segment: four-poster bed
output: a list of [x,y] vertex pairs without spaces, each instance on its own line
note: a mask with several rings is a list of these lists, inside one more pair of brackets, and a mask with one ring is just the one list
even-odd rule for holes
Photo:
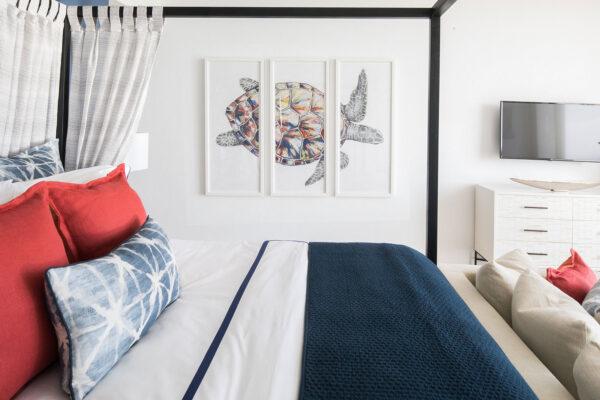
[[[58,384],[60,369],[62,388],[74,398],[108,399],[118,391],[119,398],[274,398],[494,398],[570,398],[565,389],[474,290],[468,278],[471,271],[437,268],[437,235],[440,48],[441,17],[457,0],[439,0],[430,8],[165,7],[160,14],[166,18],[429,19],[429,83],[428,88],[426,257],[414,250],[400,245],[353,243],[323,243],[291,241],[231,242],[227,243],[173,240],[172,246],[155,220],[147,216],[138,198],[130,189],[122,165],[105,176],[80,186],[52,183],[35,185],[27,192],[53,197],[50,208],[69,209],[70,203],[57,194],[96,189],[105,184],[119,185],[133,210],[135,232],[115,248],[106,244],[92,257],[69,258],[71,265],[46,269],[46,297],[59,342],[59,365],[51,366],[16,395],[16,399],[65,397]],[[63,162],[68,139],[71,30],[67,20],[64,30],[57,131]],[[86,249],[76,242],[95,235],[70,235],[67,222],[57,219],[70,253],[84,254]],[[130,292],[149,294],[137,315],[129,315],[138,304]],[[78,10],[79,16],[98,17],[98,8]],[[115,210],[126,215],[127,207],[115,206],[109,214],[122,223]],[[80,230],[93,229],[80,222]],[[149,18],[156,11],[148,8]],[[85,196],[95,199],[97,192]]]
[[[430,19],[429,75],[429,99],[427,149],[427,184],[426,255],[433,263],[437,261],[438,182],[439,136],[440,48],[440,38],[441,17],[457,0],[439,0],[430,8],[350,8],[338,7],[332,8],[276,7],[164,7],[162,14],[165,18],[272,18],[357,19]],[[61,156],[64,161],[65,154],[68,120],[69,98],[69,68],[71,44],[71,34],[69,22],[65,19],[65,27],[63,35],[63,44],[58,114],[57,136],[61,142],[60,146]],[[92,7],[92,16],[97,17],[97,7]],[[148,7],[147,16],[152,16],[152,9]],[[78,13],[81,18],[83,13],[80,7]],[[133,16],[137,15],[136,9]]]

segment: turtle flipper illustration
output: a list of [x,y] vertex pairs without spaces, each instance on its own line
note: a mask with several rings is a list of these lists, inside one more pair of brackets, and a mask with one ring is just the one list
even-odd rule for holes
[[305,187],[311,185],[320,180],[323,179],[325,172],[325,158],[321,157],[318,162],[317,166],[314,172],[305,183]]
[[[311,185],[311,184],[315,183],[323,178],[325,173],[325,158],[321,157],[314,172],[309,179],[305,182],[305,186]],[[341,151],[340,152],[340,169],[343,169],[347,167],[349,163],[349,158],[347,154]]]
[[234,131],[232,130],[227,132],[219,134],[216,139],[217,144],[221,146],[225,146],[227,147],[231,146],[235,146],[243,144],[244,139],[239,133],[239,131]]
[[372,144],[379,144],[383,142],[383,137],[380,131],[376,129],[372,128],[368,126],[357,124],[349,124],[346,134],[346,140],[351,140],[363,143]]
[[241,78],[239,83],[242,88],[245,92],[248,92],[254,89],[258,89],[259,85],[259,82],[253,79],[249,78]]
[[347,154],[341,151],[340,152],[340,169],[344,169],[348,166],[349,162],[349,158]]
[[[313,173],[305,183],[306,187],[319,181],[325,177],[325,114],[325,94],[320,90],[307,83],[295,82],[281,82],[275,84],[275,161],[285,166],[307,165],[316,161],[317,165]],[[245,92],[226,107],[225,114],[232,129],[217,136],[216,141],[219,146],[235,146],[242,145],[254,155],[259,157],[259,98],[259,82],[250,78],[241,78],[239,84]],[[363,69],[358,78],[357,86],[351,93],[349,102],[341,107],[342,128],[340,134],[340,146],[349,140],[370,144],[378,144],[383,142],[383,136],[379,130],[358,123],[366,117],[367,103],[367,75]],[[349,156],[340,151],[340,169],[346,168],[349,163]]]
[[359,75],[357,86],[351,93],[350,100],[346,105],[342,105],[342,113],[349,121],[356,122],[362,121],[365,117],[366,113],[367,99],[367,77],[364,68]]
[[380,131],[374,128],[365,125],[357,124],[365,118],[367,105],[367,92],[368,86],[366,73],[363,68],[359,75],[357,86],[352,92],[350,96],[350,101],[345,105],[341,105],[343,125],[341,135],[341,145],[347,140],[357,141],[361,143],[374,144],[379,144],[383,142],[383,137]]

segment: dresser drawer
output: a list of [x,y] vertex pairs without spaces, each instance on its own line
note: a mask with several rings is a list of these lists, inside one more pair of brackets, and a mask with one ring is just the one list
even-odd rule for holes
[[600,221],[600,198],[574,198],[573,201],[573,220],[580,220],[589,221],[591,220]]
[[544,219],[555,219],[572,220],[573,204],[571,198],[539,195],[535,196],[499,195],[496,198],[495,209],[498,217],[527,218]]
[[600,222],[596,221],[579,221],[575,220],[577,221],[573,221],[573,242],[580,244],[600,244]]
[[571,242],[559,243],[526,242],[524,241],[497,241],[495,247],[494,257],[497,258],[515,249],[520,248],[527,252],[533,260],[536,266],[541,267],[557,267],[570,256]]
[[572,221],[568,220],[555,220],[515,218],[496,218],[496,230],[495,232],[497,240],[516,241],[551,242],[572,242]]
[[580,255],[588,266],[596,270],[600,270],[600,244],[582,244],[574,243],[573,247]]

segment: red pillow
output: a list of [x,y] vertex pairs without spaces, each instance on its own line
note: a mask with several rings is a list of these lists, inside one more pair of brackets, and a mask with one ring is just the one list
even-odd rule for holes
[[547,269],[547,280],[580,303],[582,303],[587,294],[596,282],[597,278],[593,270],[589,268],[580,256],[575,250],[571,249],[571,256],[556,269],[550,268]]
[[23,385],[57,358],[57,340],[47,312],[44,291],[44,272],[50,267],[68,265],[68,260],[63,241],[56,228],[45,187],[36,185],[21,196],[0,207],[0,399],[7,399],[14,395]]
[[128,184],[123,163],[105,177],[94,180],[86,184],[78,184],[58,182],[47,182],[50,200],[60,218],[59,229],[66,241],[72,257],[72,262],[84,261],[106,255],[138,230],[145,221],[147,216],[139,196]]

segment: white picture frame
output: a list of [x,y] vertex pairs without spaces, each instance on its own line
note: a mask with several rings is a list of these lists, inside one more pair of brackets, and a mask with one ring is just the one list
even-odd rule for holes
[[[332,121],[330,121],[330,81],[329,77],[330,69],[330,60],[323,58],[271,58],[269,62],[269,113],[267,117],[270,123],[269,148],[266,154],[269,158],[270,180],[270,196],[310,197],[321,197],[328,196],[330,189],[330,181],[332,161],[330,156],[329,145],[330,141],[327,136],[327,132],[331,132]],[[324,92],[324,106],[323,113],[325,136],[323,143],[324,167],[324,175],[321,182],[317,182],[319,190],[311,188],[307,189],[306,180],[311,177],[319,161],[299,166],[283,166],[276,162],[276,132],[277,128],[276,115],[276,84],[280,82],[295,82],[304,80],[312,86]],[[294,189],[287,188],[283,190],[277,187],[280,181],[279,174],[284,175],[284,170],[279,167],[301,169],[305,173],[302,179],[298,176],[294,176],[294,185],[298,187]],[[308,79],[304,79],[310,67],[314,68],[318,64],[322,64],[322,76],[318,83],[312,82]],[[283,73],[278,72],[278,65],[292,65],[301,64],[307,68],[296,76],[290,71]]]
[[[336,197],[368,197],[383,198],[392,197],[395,193],[396,145],[397,141],[395,104],[397,104],[396,97],[396,60],[392,58],[337,58],[335,62],[335,165],[334,177]],[[372,128],[381,129],[381,125],[386,125],[385,129],[380,131],[383,136],[383,142],[376,146],[384,145],[388,156],[387,162],[388,166],[386,179],[372,179],[367,170],[358,177],[362,182],[357,182],[349,186],[355,186],[355,190],[348,190],[348,185],[344,185],[344,179],[349,179],[342,176],[341,143],[342,117],[341,104],[349,101],[351,91],[348,82],[349,77],[344,77],[343,65],[355,65],[351,68],[353,80],[352,88],[356,87],[360,70],[364,69],[367,77],[367,101],[372,104],[367,103],[366,117],[373,108],[371,98],[376,94],[382,96],[381,87],[387,86],[389,93],[376,107],[386,106],[389,122],[385,124],[380,118],[381,124],[365,118],[365,125],[377,125]],[[380,71],[372,67],[370,75],[367,67],[382,64],[389,72],[388,78],[383,78]],[[373,161],[380,164],[385,161],[385,157],[381,157],[381,150],[372,156]],[[383,80],[375,90],[369,90],[372,80]],[[365,146],[363,156],[368,155],[369,148],[372,144],[360,143]],[[352,156],[356,157],[356,154],[349,154],[348,168],[352,162]],[[377,181],[380,190],[375,190],[373,182]],[[382,166],[378,165],[375,171],[382,171]]]
[[[265,173],[264,169],[265,155],[265,144],[268,140],[269,127],[259,121],[265,121],[265,93],[264,60],[259,58],[209,58],[204,59],[204,163],[204,194],[208,196],[249,197],[265,196]],[[240,67],[239,70],[248,69],[250,64],[255,64],[256,74],[250,78],[258,78],[259,103],[258,108],[259,153],[255,164],[252,159],[252,154],[249,150],[244,153],[244,146],[240,146],[231,152],[230,159],[226,159],[220,154],[221,164],[227,168],[216,168],[220,164],[215,160],[218,156],[212,157],[211,153],[220,150],[214,144],[217,134],[215,128],[219,125],[221,133],[226,132],[230,124],[223,115],[225,108],[245,92],[239,85],[240,76],[233,67],[231,72],[231,81],[227,81],[227,89],[220,80],[219,90],[214,93],[211,89],[215,87],[212,74],[212,66],[219,64],[234,67],[237,63]],[[254,189],[237,189],[236,186],[246,185],[247,175],[251,175],[248,169],[253,168],[256,163],[256,176],[252,176]],[[213,174],[215,169],[219,170],[221,180],[230,180],[229,184],[221,182],[212,182],[219,179]],[[227,74],[226,67],[219,71],[219,76],[222,80]],[[232,165],[240,165],[241,169],[231,168]],[[213,99],[217,94],[220,101]],[[239,157],[236,161],[236,156],[243,157],[244,163]],[[237,86],[237,91],[233,88],[235,82]],[[241,69],[243,63],[246,68]],[[229,179],[225,174],[230,174]]]

